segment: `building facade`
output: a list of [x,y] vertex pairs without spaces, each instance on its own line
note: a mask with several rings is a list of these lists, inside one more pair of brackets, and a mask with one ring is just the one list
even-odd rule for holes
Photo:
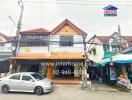
[[[129,66],[125,63],[124,65],[119,64],[121,63],[115,62],[114,63],[116,56],[120,56],[120,54],[124,53],[122,52],[126,52],[128,51],[127,49],[131,47],[131,44],[132,36],[121,36],[116,32],[110,36],[96,36],[95,38],[91,39],[92,43],[92,44],[89,49],[88,54],[89,59],[97,63],[96,70],[93,70],[93,67],[90,72],[94,72],[89,74],[92,76],[94,75],[96,76],[95,79],[97,78],[103,82],[110,84],[115,84],[117,82],[117,78],[122,72],[121,73],[122,69],[121,69],[123,65],[123,69],[125,65],[126,66]],[[126,71],[125,69],[124,74]],[[125,58],[125,55],[124,56]],[[118,58],[119,60],[119,57]]]
[[130,47],[131,47],[132,36],[120,36],[120,34],[119,34],[116,32],[114,33],[110,36],[96,36],[93,41],[93,43],[96,43],[94,44],[93,44],[90,46],[87,47],[89,48],[87,52],[88,52],[88,55],[90,59],[96,62],[100,62],[102,59],[107,58],[113,55],[120,53],[121,50],[122,52],[126,49]]
[[14,66],[15,70],[15,72],[30,72],[30,71],[34,72],[38,72],[45,76],[46,76],[49,78],[55,79],[56,78],[62,79],[67,78],[76,78],[76,77],[81,79],[81,72],[85,58],[84,53],[84,49],[83,40],[87,35],[87,34],[76,26],[70,21],[67,19],[66,19],[50,32],[44,29],[37,29],[25,31],[21,32],[20,45],[20,46],[15,57],[11,57],[11,60],[16,62],[16,66]]
[[0,73],[7,73],[9,71],[10,65],[9,57],[12,56],[12,45],[11,41],[13,40],[13,37],[10,37],[5,35],[1,33],[0,34]]

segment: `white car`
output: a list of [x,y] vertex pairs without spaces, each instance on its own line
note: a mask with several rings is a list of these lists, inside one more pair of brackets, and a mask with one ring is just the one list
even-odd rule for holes
[[44,77],[37,73],[31,72],[22,72],[20,73],[15,73],[6,77],[0,79],[0,91],[3,93],[9,93],[10,91],[14,92],[12,91],[19,92],[33,92],[38,95],[52,91],[52,80],[48,79],[49,78],[44,78]]

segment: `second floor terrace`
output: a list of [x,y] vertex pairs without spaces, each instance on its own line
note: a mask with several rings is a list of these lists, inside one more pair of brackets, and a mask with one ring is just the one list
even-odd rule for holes
[[20,44],[19,53],[30,53],[28,52],[35,53],[40,53],[55,52],[84,52],[83,41],[83,37],[80,35],[70,35],[66,36],[54,35],[48,35],[38,34],[40,35],[36,34],[38,35],[22,35],[20,40]]

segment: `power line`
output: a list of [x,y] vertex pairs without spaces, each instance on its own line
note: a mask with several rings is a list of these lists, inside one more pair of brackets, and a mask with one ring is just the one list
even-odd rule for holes
[[[84,2],[86,3],[80,2],[76,3],[78,2],[70,2],[72,1],[68,2],[50,2],[46,1],[48,2],[44,1],[24,1],[24,3],[29,3],[42,4],[51,4],[64,5],[80,5],[85,6],[90,5],[88,6],[92,5],[90,6],[96,5],[97,6],[106,5],[110,5],[108,3],[110,2],[106,2],[102,1],[103,2],[99,1],[100,2],[95,1],[91,1],[88,3]],[[113,1],[113,3],[112,1],[113,5],[122,6],[132,6],[132,4],[117,4],[117,3]],[[3,3],[11,3],[15,2],[15,3],[18,1],[3,1]],[[125,2],[125,3],[129,2],[127,3],[132,3],[132,1],[127,2],[129,1],[124,2],[126,1],[121,2],[121,3]]]
[[[97,1],[97,0],[84,0],[82,1],[82,0],[57,0],[55,2],[71,2],[72,1],[72,2],[95,2],[96,3],[96,2],[99,3],[99,2],[103,2],[104,3],[104,2],[108,2],[108,3],[114,2],[115,3],[115,2],[118,2],[119,3],[119,2],[122,3],[123,2],[123,3],[132,2],[132,0],[126,1],[126,0],[124,1],[124,0],[120,1],[118,0],[118,1],[106,1],[106,0],[100,0],[100,1]],[[18,2],[18,0],[13,0],[11,1],[11,0],[0,0],[0,2]],[[33,1],[33,0],[27,0],[23,2],[41,2],[41,3],[46,1]],[[48,0],[47,0],[48,1]],[[54,2],[54,1],[53,1]]]

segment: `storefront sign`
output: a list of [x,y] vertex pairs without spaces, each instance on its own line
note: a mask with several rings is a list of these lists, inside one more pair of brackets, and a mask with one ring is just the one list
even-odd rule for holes
[[116,67],[110,67],[110,80],[117,80],[117,78]]
[[30,48],[26,47],[24,48],[24,52],[30,52]]
[[118,79],[117,83],[119,84],[127,87],[130,86],[130,80],[128,79],[126,79],[118,77]]

